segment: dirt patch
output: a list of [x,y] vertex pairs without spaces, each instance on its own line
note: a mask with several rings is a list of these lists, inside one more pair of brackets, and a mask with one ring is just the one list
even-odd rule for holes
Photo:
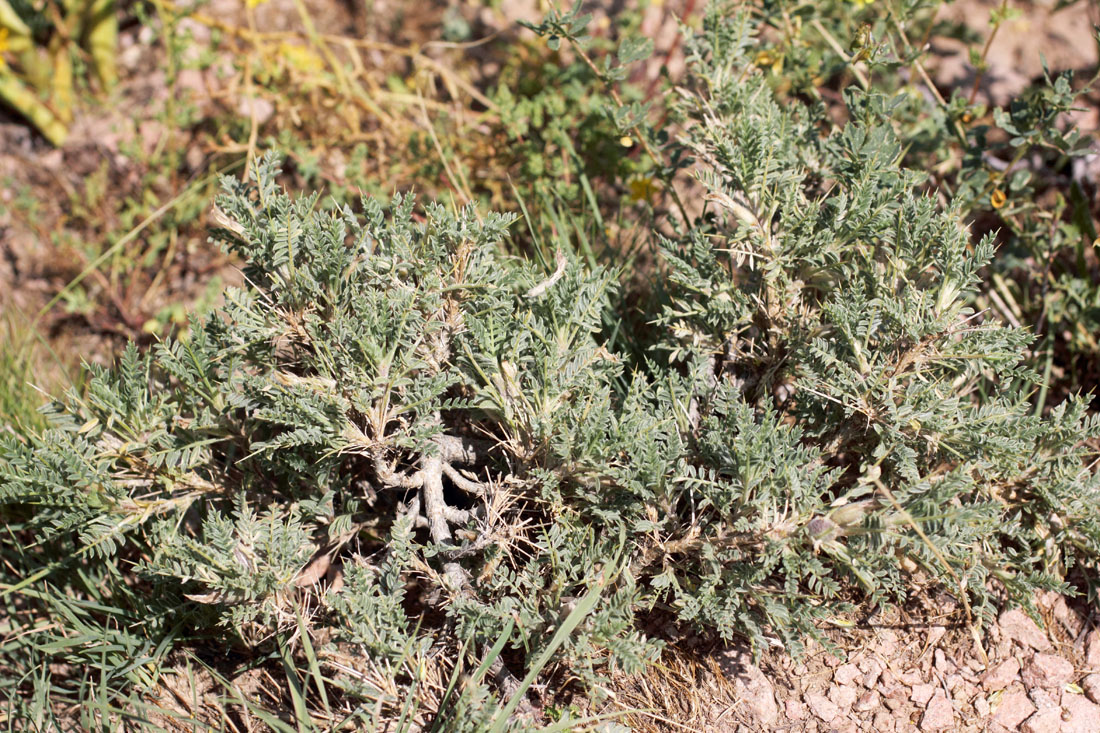
[[[963,40],[941,36],[932,40],[930,49],[935,81],[940,88],[970,90],[978,78],[975,100],[1003,106],[1044,77],[1043,61],[1052,73],[1069,69],[1087,77],[1093,73],[1098,63],[1098,55],[1095,28],[1100,21],[1100,6],[1093,2],[1055,3],[1035,2],[1019,6],[1014,3],[1011,10],[1019,12],[1002,24],[990,41],[985,59],[986,69],[979,79],[976,68],[970,63],[968,48],[972,47]],[[945,5],[938,17],[958,24],[980,38],[989,38],[992,17],[1003,4],[998,0],[969,0]],[[1096,130],[1096,123],[1083,129]]]
[[614,701],[606,710],[634,708],[650,711],[626,716],[634,729],[656,731],[878,731],[888,733],[907,731],[1025,731],[1029,733],[1085,733],[1100,728],[1100,615],[1056,593],[1046,593],[1039,599],[1042,627],[1021,610],[1006,610],[987,630],[980,652],[950,597],[942,596],[919,607],[892,610],[852,624],[842,619],[824,632],[833,649],[811,642],[803,658],[795,659],[781,651],[768,651],[755,661],[745,645],[726,646],[690,638],[669,646],[659,668],[643,675],[618,680]]

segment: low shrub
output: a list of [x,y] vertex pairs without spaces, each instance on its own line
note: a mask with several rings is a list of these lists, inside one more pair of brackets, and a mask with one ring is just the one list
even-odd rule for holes
[[[506,727],[534,681],[570,677],[597,698],[608,670],[640,671],[661,646],[642,632],[641,614],[655,613],[797,653],[822,620],[858,601],[895,602],[929,584],[955,595],[975,636],[994,611],[994,589],[1027,606],[1038,589],[1067,590],[1071,571],[1094,571],[1100,543],[1100,483],[1086,463],[1100,423],[1076,397],[1040,417],[1028,401],[1040,380],[1024,361],[1032,335],[971,307],[994,249],[990,237],[973,244],[961,210],[921,193],[924,175],[899,166],[904,151],[890,120],[896,101],[875,93],[849,92],[847,124],[832,126],[818,103],[779,103],[755,59],[754,23],[716,8],[687,42],[690,70],[672,107],[682,139],[666,143],[695,175],[666,171],[696,213],[665,234],[645,292],[623,296],[619,283],[636,275],[559,251],[552,272],[505,252],[511,218],[396,198],[387,210],[372,199],[319,211],[317,196],[290,197],[275,184],[279,160],[267,156],[248,185],[226,178],[214,236],[245,261],[246,288],[227,291],[223,307],[145,353],[129,347],[113,370],[90,367],[86,390],[48,405],[49,430],[1,438],[0,500],[22,513],[18,531],[54,549],[58,564],[109,564],[105,595],[124,598],[157,659],[181,633],[196,643],[269,654],[291,666],[294,647],[312,663],[290,695],[300,719],[307,704],[301,689],[338,685],[360,721],[427,720],[456,731]],[[639,306],[652,322],[619,348]],[[94,646],[70,649],[72,660],[98,653]]]

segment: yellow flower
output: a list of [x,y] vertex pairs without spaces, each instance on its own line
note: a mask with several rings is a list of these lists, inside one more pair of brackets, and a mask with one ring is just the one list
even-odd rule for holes
[[9,30],[5,27],[0,27],[0,69],[6,68],[6,63],[2,55],[5,51],[9,50],[10,46],[8,38],[9,38]]
[[246,0],[246,4],[248,8],[255,8],[260,5],[267,2],[269,0]]
[[631,148],[634,144],[632,137],[628,136],[624,136],[620,138],[620,145],[625,148]]
[[324,63],[320,57],[311,50],[301,45],[282,43],[279,48],[280,54],[285,58],[289,65],[299,71],[306,73],[316,73],[324,70]]
[[[849,62],[854,63],[867,60],[877,53],[877,49],[871,25],[866,22],[859,27],[854,40],[853,49],[858,49],[851,58]],[[865,5],[868,3],[861,3],[861,0],[854,0],[858,4]]]
[[994,190],[990,198],[991,205],[996,209],[1000,209],[1007,202],[1007,196],[1004,191],[998,188]]
[[636,202],[645,201],[649,201],[658,189],[657,185],[653,178],[649,177],[638,177],[631,180],[628,185],[630,199]]

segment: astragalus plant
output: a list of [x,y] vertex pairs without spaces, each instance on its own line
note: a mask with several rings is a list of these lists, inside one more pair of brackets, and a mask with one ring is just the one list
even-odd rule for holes
[[[678,183],[692,218],[669,227],[645,292],[622,298],[617,285],[633,273],[590,267],[561,251],[551,272],[504,252],[510,219],[397,198],[387,210],[374,200],[322,212],[315,196],[291,197],[276,185],[277,159],[266,158],[250,185],[227,179],[216,236],[245,261],[246,284],[188,333],[143,353],[131,346],[112,370],[91,368],[87,389],[48,406],[48,432],[5,437],[0,452],[0,499],[28,515],[25,533],[72,549],[71,563],[116,563],[115,592],[158,610],[157,632],[254,650],[277,647],[288,665],[298,649],[317,664],[298,681],[311,690],[335,683],[358,716],[379,722],[411,716],[452,728],[484,729],[553,690],[537,681],[574,679],[595,696],[608,669],[639,670],[660,650],[639,619],[663,616],[797,652],[820,620],[855,601],[890,602],[933,584],[958,597],[965,622],[979,634],[998,587],[1025,604],[1037,588],[1061,588],[1070,568],[1094,564],[1100,544],[1097,483],[1082,447],[1100,428],[1078,400],[1035,418],[1027,400],[1037,380],[1020,362],[1031,336],[967,305],[993,249],[989,241],[973,243],[959,212],[918,191],[924,176],[901,168],[886,96],[851,94],[850,119],[840,130],[813,104],[778,104],[754,63],[752,22],[714,9],[688,43],[691,67],[674,104],[679,159],[695,158]],[[640,301],[651,322],[619,349]]]

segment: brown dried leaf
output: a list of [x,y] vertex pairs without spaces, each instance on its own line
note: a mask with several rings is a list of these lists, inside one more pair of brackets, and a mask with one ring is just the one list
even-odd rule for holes
[[329,569],[331,560],[327,553],[317,556],[308,563],[305,568],[301,571],[296,579],[295,583],[297,587],[305,587],[313,585],[319,582],[321,578],[325,576]]
[[212,593],[200,594],[184,594],[184,597],[190,600],[200,603],[210,605],[220,603],[224,597],[222,593],[218,592],[210,592]]

